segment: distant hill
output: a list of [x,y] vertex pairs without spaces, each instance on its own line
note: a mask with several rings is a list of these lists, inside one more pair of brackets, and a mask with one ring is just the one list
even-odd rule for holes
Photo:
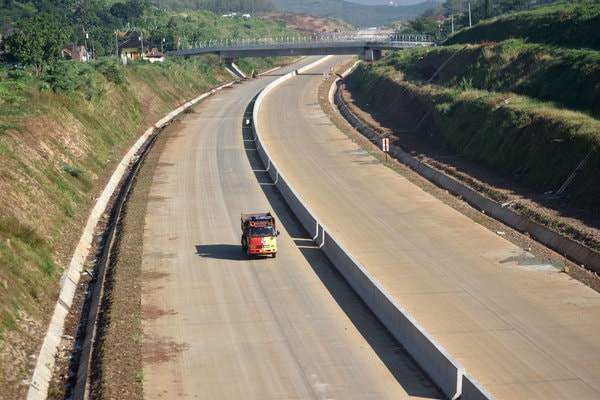
[[252,13],[250,14],[272,11],[274,11],[273,3],[268,0],[187,0],[150,0],[150,3],[162,9],[175,10],[207,10],[218,14],[227,13]]
[[348,0],[349,2],[354,3],[372,6],[385,5],[389,5],[391,4],[397,6],[415,5],[423,2],[423,0]]
[[395,22],[404,22],[414,19],[439,4],[436,0],[427,0],[421,3],[414,5],[403,6],[375,5],[370,6],[362,4],[352,3],[347,1],[331,0],[270,0],[280,11],[299,13],[304,13],[340,19],[356,27],[387,26]]

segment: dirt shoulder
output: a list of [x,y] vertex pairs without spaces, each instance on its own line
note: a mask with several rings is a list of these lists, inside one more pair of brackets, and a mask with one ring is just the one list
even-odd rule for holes
[[[126,399],[130,400],[143,399],[142,340],[142,313],[141,296],[143,237],[148,196],[160,155],[169,136],[177,128],[176,120],[158,135],[152,148],[141,162],[138,173],[135,177],[118,223],[111,256],[107,266],[101,306],[98,319],[96,339],[94,343],[95,350],[90,369],[90,388],[89,399]],[[77,360],[71,359],[80,322],[85,311],[85,296],[89,285],[82,280],[71,311],[65,321],[65,330],[59,354],[56,359],[55,373],[51,382],[48,399],[55,400],[69,398],[69,388],[74,382],[71,369],[77,366]],[[93,248],[86,264],[93,265],[96,248]],[[96,230],[101,234],[105,225]]]

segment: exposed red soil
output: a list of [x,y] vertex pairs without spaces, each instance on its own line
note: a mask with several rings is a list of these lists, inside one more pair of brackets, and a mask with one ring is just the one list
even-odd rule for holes
[[352,29],[350,26],[335,20],[316,16],[307,14],[281,13],[270,13],[262,16],[263,18],[286,22],[285,23],[288,28],[296,28],[303,36],[309,36],[320,33],[327,32],[337,32],[346,31]]

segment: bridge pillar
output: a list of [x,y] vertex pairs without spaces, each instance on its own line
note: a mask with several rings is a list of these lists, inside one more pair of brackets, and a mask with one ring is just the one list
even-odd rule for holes
[[363,60],[364,61],[371,61],[378,60],[382,58],[382,50],[378,49],[373,49],[365,48],[365,50],[363,54],[359,55],[359,59]]

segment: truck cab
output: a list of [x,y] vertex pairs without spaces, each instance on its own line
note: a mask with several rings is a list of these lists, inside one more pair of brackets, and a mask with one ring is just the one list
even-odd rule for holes
[[269,212],[265,213],[241,214],[241,228],[242,232],[241,239],[242,250],[246,252],[248,256],[261,255],[270,255],[275,259],[277,252],[277,243],[276,239],[279,234],[276,228],[276,220]]

